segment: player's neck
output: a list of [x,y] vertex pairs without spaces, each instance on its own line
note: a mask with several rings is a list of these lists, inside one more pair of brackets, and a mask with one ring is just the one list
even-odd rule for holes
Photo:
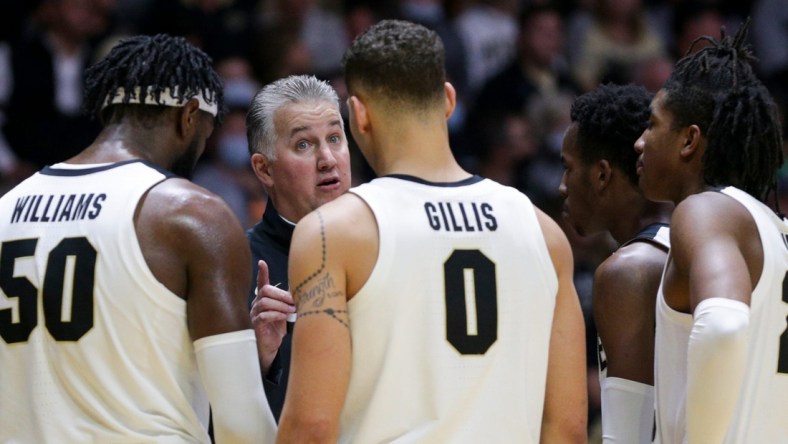
[[406,131],[391,136],[382,138],[376,151],[375,168],[378,175],[404,174],[414,176],[432,182],[453,182],[469,178],[470,174],[461,168],[452,154],[447,135],[438,131]]
[[151,145],[151,141],[158,138],[151,137],[151,133],[141,133],[124,125],[107,125],[90,146],[76,156],[68,160],[69,163],[87,164],[92,163],[108,163],[134,159],[146,160],[158,165],[163,165],[163,160],[156,157],[153,153],[164,151],[155,149]]

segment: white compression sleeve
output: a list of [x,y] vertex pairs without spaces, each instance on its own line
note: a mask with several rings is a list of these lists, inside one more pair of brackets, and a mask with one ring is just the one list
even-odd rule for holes
[[722,298],[710,298],[700,302],[695,309],[693,325],[689,340],[688,353],[686,415],[686,444],[707,443],[719,443],[723,441],[737,402],[745,374],[748,350],[749,318],[749,306],[739,301]]
[[217,443],[271,443],[275,441],[277,427],[263,390],[254,331],[249,329],[201,338],[194,342],[197,363],[211,406],[215,439]]
[[602,426],[603,444],[651,444],[654,425],[654,386],[616,377],[608,377],[603,380],[601,390]]

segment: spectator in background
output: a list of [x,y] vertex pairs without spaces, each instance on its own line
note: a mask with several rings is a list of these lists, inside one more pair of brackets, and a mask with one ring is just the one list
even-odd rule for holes
[[688,0],[677,5],[673,12],[672,29],[673,43],[671,47],[672,57],[677,60],[685,56],[691,48],[696,52],[710,44],[707,40],[698,41],[693,45],[694,41],[703,35],[720,38],[720,30],[725,24],[724,16],[717,6],[707,1],[699,0]]
[[522,171],[537,154],[538,146],[527,118],[521,113],[514,113],[508,114],[496,113],[494,118],[484,120],[488,126],[483,129],[483,133],[480,139],[484,143],[478,166],[479,175],[488,178],[504,185],[517,187],[522,176]]
[[216,69],[224,83],[224,99],[228,111],[223,120],[222,125],[218,127],[208,142],[206,152],[194,172],[193,181],[215,193],[224,199],[236,215],[244,228],[249,228],[254,224],[265,205],[265,195],[250,167],[249,153],[245,125],[246,114],[252,99],[259,88],[251,73],[251,68],[246,60],[238,57],[234,57],[219,61],[216,65]]
[[250,44],[256,24],[254,18],[256,14],[258,0],[138,0],[143,2],[139,9],[145,9],[138,24],[142,33],[164,32],[185,37],[208,53],[215,61],[235,56],[246,56],[250,48]]
[[518,187],[522,191],[551,217],[558,219],[562,205],[562,198],[558,192],[558,188],[563,174],[563,166],[561,162],[560,153],[564,134],[570,123],[570,111],[574,96],[567,94],[559,94],[547,96],[539,96],[530,103],[526,113],[539,147],[537,154],[522,172]]
[[617,83],[627,83],[631,81],[633,68],[637,63],[660,54],[664,54],[664,44],[647,19],[641,0],[596,0],[592,10],[590,23],[580,31],[581,35],[576,37],[579,47],[576,58],[571,60],[574,77],[585,91],[589,91],[605,80]]
[[657,55],[647,59],[636,64],[634,68],[632,83],[643,86],[651,93],[655,93],[659,90],[670,75],[673,69],[674,63],[672,59],[665,55]]
[[[759,58],[759,69],[765,84],[772,94],[779,109],[784,134],[788,134],[788,10],[784,1],[780,0],[756,0],[753,13],[753,39],[756,52]],[[788,164],[781,171],[781,192],[783,196],[788,196]],[[788,155],[788,149],[784,149],[786,155]]]
[[487,80],[496,74],[508,64],[515,57],[515,46],[518,30],[517,24],[518,2],[511,0],[475,0],[456,17],[455,22],[466,51],[467,73],[467,96],[466,101],[472,100]]
[[[508,64],[504,70],[487,81],[478,95],[468,121],[467,129],[472,147],[477,151],[484,143],[481,128],[490,126],[491,122],[500,119],[502,115],[515,114],[524,115],[535,101],[551,101],[550,97],[563,94],[574,95],[579,90],[567,70],[563,56],[563,23],[559,12],[555,7],[548,5],[527,7],[520,17],[517,45],[517,57]],[[460,157],[461,163],[470,164],[464,158]],[[478,156],[484,157],[488,154],[476,152]],[[564,127],[560,127],[557,131],[563,133]],[[557,149],[555,155],[557,161]]]
[[[349,42],[342,16],[323,6],[319,0],[273,0],[265,3],[262,19],[257,25],[262,31],[264,36],[271,37],[278,33],[285,32],[291,34],[291,40],[296,40],[302,43],[311,61],[309,72],[321,77],[325,77],[339,71],[341,67],[341,57]],[[280,73],[284,76],[300,72]]]
[[495,75],[484,84],[475,102],[474,115],[482,116],[493,110],[521,113],[527,109],[530,99],[539,95],[544,96],[556,94],[560,92],[577,93],[578,89],[567,70],[566,61],[563,56],[564,44],[564,31],[563,22],[559,10],[548,4],[527,7],[520,16],[518,32],[516,57],[499,73]]
[[83,82],[83,71],[93,62],[97,43],[108,28],[108,10],[95,0],[43,0],[38,3],[29,22],[19,36],[11,41],[11,81],[13,86],[5,114],[6,121],[3,130],[9,146],[20,160],[32,164],[35,169],[61,161],[74,155],[90,144],[100,130],[100,124],[81,113]]

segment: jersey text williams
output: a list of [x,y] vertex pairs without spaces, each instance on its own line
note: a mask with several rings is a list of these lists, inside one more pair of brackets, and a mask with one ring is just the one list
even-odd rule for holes
[[94,219],[100,215],[102,204],[108,196],[103,193],[97,195],[94,193],[82,194],[58,195],[29,195],[18,198],[13,212],[11,216],[11,223],[24,222],[55,222]]
[[457,202],[426,202],[424,206],[429,224],[432,229],[436,231],[467,232],[497,231],[498,226],[497,221],[493,212],[493,207],[487,203],[480,203],[473,202],[469,203]]

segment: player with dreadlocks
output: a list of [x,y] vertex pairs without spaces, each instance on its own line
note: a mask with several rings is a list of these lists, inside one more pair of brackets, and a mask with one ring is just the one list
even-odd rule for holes
[[0,329],[0,442],[211,442],[206,427],[211,404],[216,442],[252,442],[273,434],[275,426],[263,393],[253,331],[246,307],[250,254],[241,225],[221,199],[174,173],[187,174],[201,154],[222,108],[222,85],[207,55],[181,38],[160,35],[123,40],[86,73],[86,107],[106,125],[94,142],[74,158],[43,169],[0,198]]
[[706,38],[712,45],[679,61],[673,73],[652,102],[649,126],[638,141],[640,185],[649,199],[671,201],[676,204],[671,223],[671,248],[657,299],[655,373],[656,443],[784,443],[788,435],[785,406],[788,395],[788,223],[761,202],[775,183],[776,172],[782,162],[782,137],[775,104],[752,69],[753,56],[746,41],[748,22],[733,37],[724,35],[718,40]]

